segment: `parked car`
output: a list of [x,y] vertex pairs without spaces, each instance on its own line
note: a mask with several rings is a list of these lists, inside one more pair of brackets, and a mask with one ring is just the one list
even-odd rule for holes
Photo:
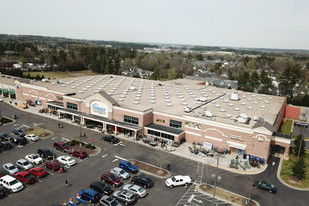
[[4,176],[5,175],[1,170],[0,173],[0,178]]
[[33,134],[29,134],[25,135],[25,138],[29,141],[38,141],[39,139],[37,135]]
[[14,173],[14,177],[27,184],[33,184],[36,180],[35,176],[26,171],[23,171],[19,172],[15,174]]
[[23,189],[24,188],[22,183],[20,182],[15,178],[11,176],[7,175],[6,175],[0,178],[0,185],[9,190],[12,192],[17,192]]
[[131,181],[133,184],[137,184],[143,186],[145,188],[151,188],[154,184],[154,183],[148,176],[138,175],[139,176],[134,176]]
[[137,185],[130,184],[126,184],[125,186],[124,184],[123,190],[129,191],[130,192],[140,197],[144,197],[148,194],[146,190]]
[[101,198],[100,194],[97,192],[91,189],[82,189],[77,192],[78,193],[79,193],[82,199],[85,200],[86,200],[92,203],[98,202]]
[[268,191],[272,193],[276,193],[277,191],[277,187],[276,187],[272,184],[265,181],[255,181],[251,184],[254,186],[259,188],[260,189]]
[[7,194],[5,190],[1,185],[0,188],[0,198],[3,198],[7,196]]
[[20,159],[16,161],[17,168],[18,167],[22,169],[27,170],[28,170],[32,168],[34,166],[26,160],[24,159]]
[[27,144],[27,139],[24,137],[18,137],[14,138],[12,142],[17,145],[23,145]]
[[117,167],[116,167],[112,169],[111,170],[110,172],[116,176],[121,178],[123,179],[127,179],[131,176],[121,168]]
[[0,133],[0,137],[1,141],[9,141],[9,143],[12,139],[10,135],[6,133]]
[[48,148],[44,147],[38,149],[38,154],[42,157],[50,160],[55,158],[57,156],[51,152]]
[[16,135],[23,137],[25,136],[25,132],[20,128],[14,128],[13,133]]
[[73,156],[77,157],[81,159],[83,159],[87,157],[88,156],[86,152],[84,150],[80,149],[73,149],[75,150],[71,150],[70,154]]
[[42,159],[38,154],[29,154],[25,156],[25,159],[29,161],[30,163],[37,164],[41,164],[43,160]]
[[113,174],[108,172],[106,173],[105,173],[101,176],[101,180],[104,182],[106,182],[118,187],[122,185],[123,184],[120,178],[117,177]]
[[18,172],[19,172],[19,170],[16,166],[11,163],[7,163],[3,165],[3,170],[8,173],[8,174],[13,175]]
[[309,124],[305,122],[294,122],[294,125],[301,127],[305,127],[308,128],[309,126]]
[[65,165],[72,166],[76,164],[76,162],[72,157],[68,156],[59,156],[57,159],[58,162]]
[[123,202],[127,205],[131,205],[135,203],[136,201],[137,203],[137,198],[133,193],[123,190],[118,190],[113,193],[113,197],[114,197],[119,200]]
[[106,195],[104,195],[100,200],[100,205],[107,206],[121,206],[121,204],[115,199]]
[[92,182],[89,187],[93,190],[94,190],[102,194],[109,195],[114,192],[113,191],[113,190],[104,183],[97,181],[93,182]]
[[7,141],[4,141],[0,142],[0,148],[3,150],[8,150],[13,148],[11,144]]
[[69,152],[70,147],[69,146],[68,144],[60,141],[56,141],[58,142],[54,142],[53,146],[54,148],[63,152]]
[[138,168],[134,165],[133,165],[128,161],[122,160],[124,161],[122,161],[119,163],[119,167],[125,170],[126,171],[130,172],[131,173],[136,173],[138,172]]
[[120,140],[112,135],[106,135],[108,136],[104,136],[103,135],[102,140],[105,141],[109,142],[113,144],[119,143]]
[[191,183],[191,178],[188,176],[177,175],[167,179],[165,182],[166,186],[172,188],[176,186],[178,186],[187,185]]
[[34,167],[36,168],[32,168],[29,170],[29,174],[30,173],[35,176],[38,177],[43,177],[47,175],[48,174],[46,170],[40,167]]
[[45,162],[45,167],[52,170],[52,171],[56,171],[60,169],[60,165],[55,161],[51,161],[46,163]]

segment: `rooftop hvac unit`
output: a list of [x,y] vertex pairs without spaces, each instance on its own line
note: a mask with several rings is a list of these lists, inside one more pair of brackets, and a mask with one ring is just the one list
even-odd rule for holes
[[49,82],[49,79],[42,79],[42,82]]
[[207,98],[205,97],[200,97],[198,100],[198,101],[205,102],[207,101]]
[[240,117],[239,118],[238,116],[237,121],[241,123],[246,123],[247,119]]
[[252,120],[253,119],[255,121],[257,121],[257,119],[258,121],[257,116],[253,116]]
[[184,111],[188,113],[192,110],[191,109],[190,107],[185,107]]
[[242,118],[247,119],[248,117],[248,115],[243,113],[242,112],[239,116]]
[[239,93],[237,92],[233,92],[231,95],[231,100],[237,101],[240,100],[239,95]]
[[136,90],[136,87],[132,86],[131,87],[130,85],[129,90]]
[[211,111],[207,110],[206,109],[205,114],[207,117],[213,117],[213,113]]

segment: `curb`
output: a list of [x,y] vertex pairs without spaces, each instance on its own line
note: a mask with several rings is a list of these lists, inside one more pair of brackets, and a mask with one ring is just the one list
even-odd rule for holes
[[301,188],[295,187],[291,185],[290,185],[284,181],[282,179],[280,175],[281,170],[282,168],[283,160],[281,157],[279,164],[277,172],[277,177],[280,182],[286,186],[292,189],[300,191],[309,191],[309,188]]
[[[229,201],[223,198],[215,196],[217,197],[214,198],[228,203],[234,206],[242,206],[242,205]],[[245,199],[249,199],[245,197],[246,196],[240,195],[239,194],[223,189],[217,186],[217,188],[219,188],[219,189],[231,194],[239,196]],[[211,197],[213,196],[213,194],[206,192],[205,191],[200,189],[200,186],[203,184],[199,184],[201,185],[198,185],[198,191],[207,195]],[[261,205],[256,201],[252,199],[250,200],[254,202],[255,202],[256,205],[259,206]]]
[[130,159],[129,161],[134,161],[142,163],[146,165],[149,165],[160,170],[166,171],[167,173],[167,175],[163,177],[164,176],[160,176],[150,172],[140,169],[138,169],[142,171],[142,172],[147,174],[150,175],[154,176],[158,178],[163,179],[167,178],[171,176],[171,173],[168,171],[164,169],[148,163],[145,163],[145,162],[134,159]]
[[102,150],[101,147],[96,146],[97,149],[98,147],[98,152],[97,152],[88,156],[92,157],[98,155],[101,151]]

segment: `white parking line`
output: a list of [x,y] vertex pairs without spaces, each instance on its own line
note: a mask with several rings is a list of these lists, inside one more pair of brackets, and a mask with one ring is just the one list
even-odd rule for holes
[[53,173],[49,172],[48,173],[48,174],[53,175],[55,175]]
[[66,141],[70,141],[70,140],[64,137],[61,138]]
[[102,158],[104,158],[109,154],[104,154],[106,155],[102,155]]
[[42,181],[38,179],[39,182],[43,182]]
[[18,126],[20,124],[14,124],[14,127]]
[[59,137],[53,137],[52,140],[56,139],[57,138]]
[[22,127],[29,128],[29,126],[23,124]]
[[122,143],[122,141],[119,142],[113,146],[116,146]]
[[126,146],[124,144],[120,144],[122,146]]
[[119,159],[126,160],[127,162],[127,159],[120,157],[116,155],[114,156]]
[[115,162],[119,160],[118,159],[115,159],[111,162]]

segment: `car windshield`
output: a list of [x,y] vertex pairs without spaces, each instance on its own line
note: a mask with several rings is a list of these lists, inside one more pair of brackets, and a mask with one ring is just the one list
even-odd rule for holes
[[38,155],[33,155],[32,158],[35,159],[39,158]]
[[9,170],[12,170],[16,168],[16,167],[12,165],[12,166],[9,167]]
[[270,184],[271,188],[275,188],[276,187],[272,184]]
[[62,147],[68,147],[68,145],[67,144],[63,144]]
[[111,179],[114,181],[116,181],[117,178],[115,176],[111,176]]
[[66,160],[70,161],[73,161],[73,159],[71,157]]
[[127,164],[128,167],[131,167],[132,165],[129,161]]
[[174,182],[177,180],[175,179],[177,178],[173,177],[170,179]]
[[141,194],[142,192],[143,194],[144,190],[143,188],[139,188],[138,190]]
[[26,166],[29,165],[29,162],[26,161],[22,164]]
[[21,129],[17,129],[17,132],[22,133],[23,131]]
[[9,137],[8,134],[3,134],[4,139],[5,138],[8,138]]
[[120,170],[120,174],[124,174],[126,172],[124,170]]
[[12,181],[8,184],[11,186],[19,182],[15,179],[15,180]]
[[38,172],[40,172],[40,173],[45,171],[41,168]]

